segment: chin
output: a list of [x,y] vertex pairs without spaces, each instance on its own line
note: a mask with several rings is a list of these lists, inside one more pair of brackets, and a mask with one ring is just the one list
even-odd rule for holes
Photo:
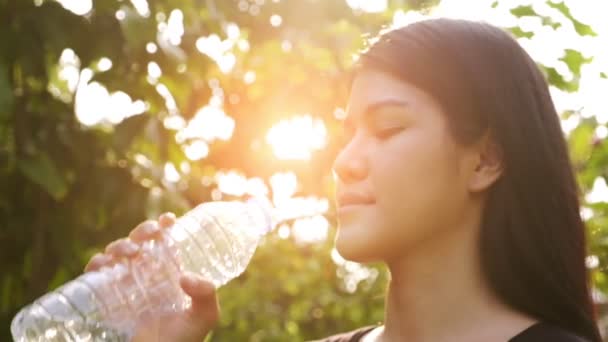
[[378,254],[374,252],[369,243],[369,241],[356,241],[355,239],[351,239],[343,237],[341,238],[339,232],[335,242],[335,247],[338,252],[344,259],[355,262],[362,263],[366,263],[380,261],[382,258]]

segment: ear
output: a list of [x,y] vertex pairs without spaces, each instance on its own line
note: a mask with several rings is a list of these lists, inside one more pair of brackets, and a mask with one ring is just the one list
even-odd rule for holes
[[499,179],[503,171],[503,158],[500,149],[488,133],[481,140],[477,147],[472,170],[471,171],[469,179],[468,186],[470,192],[480,192],[487,189]]

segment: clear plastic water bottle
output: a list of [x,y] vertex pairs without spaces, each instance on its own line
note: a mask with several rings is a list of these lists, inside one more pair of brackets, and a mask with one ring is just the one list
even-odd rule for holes
[[198,273],[219,287],[242,273],[252,257],[261,237],[275,225],[270,203],[259,198],[244,202],[209,202],[200,205],[176,220],[174,225],[163,231],[163,238],[145,242],[136,256],[110,267],[104,267],[97,271],[88,272],[40,298],[21,310],[12,321],[11,330],[15,342],[46,341],[127,341],[131,339],[138,318],[151,314],[156,315],[172,311],[185,310],[190,304],[190,298],[182,291],[178,280],[181,272],[189,271]]

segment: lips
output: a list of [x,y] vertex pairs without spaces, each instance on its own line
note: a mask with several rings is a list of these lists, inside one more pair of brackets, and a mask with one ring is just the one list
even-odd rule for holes
[[346,192],[348,193],[343,193],[338,195],[337,199],[338,207],[342,207],[352,205],[367,205],[375,203],[375,199],[369,195],[358,193],[350,192]]

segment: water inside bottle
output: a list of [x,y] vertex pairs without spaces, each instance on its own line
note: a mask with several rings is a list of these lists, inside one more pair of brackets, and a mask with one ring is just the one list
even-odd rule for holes
[[199,273],[219,287],[243,272],[253,255],[260,237],[283,221],[309,216],[310,213],[295,212],[273,208],[267,200],[244,203],[210,202],[199,206],[177,220],[175,225],[169,229],[163,241],[150,241],[143,244],[139,256],[127,261],[99,271],[86,273],[75,280],[52,292],[20,311],[11,324],[11,330],[18,342],[33,341],[128,341],[137,318],[146,313],[159,314],[163,312],[185,310],[190,304],[189,297],[184,294],[178,283],[179,274],[185,270]]

